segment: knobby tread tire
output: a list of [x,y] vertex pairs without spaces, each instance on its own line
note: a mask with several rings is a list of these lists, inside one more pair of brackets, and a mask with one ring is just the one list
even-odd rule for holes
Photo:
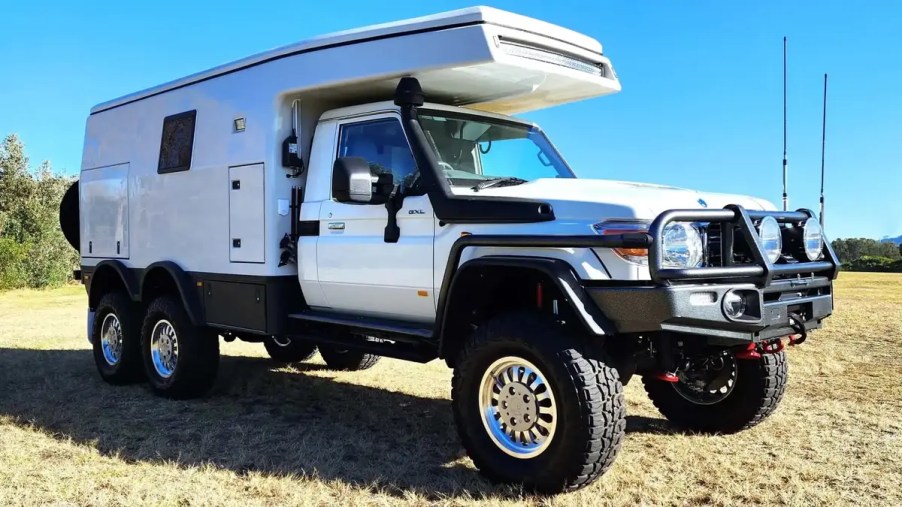
[[271,337],[264,340],[264,346],[270,358],[277,362],[286,363],[295,363],[305,361],[310,359],[315,355],[317,348],[315,344],[304,341],[301,337],[292,336],[287,338],[290,340],[289,345],[280,345]]
[[[95,319],[91,337],[93,358],[99,374],[104,381],[116,385],[123,385],[142,381],[145,377],[142,363],[141,346],[141,327],[140,316],[136,307],[125,292],[115,291],[102,296],[95,309]],[[123,340],[120,360],[117,365],[109,365],[104,358],[101,341],[102,321],[110,313],[115,313],[119,320],[123,336]]]
[[733,433],[750,428],[762,422],[776,410],[785,393],[788,379],[788,365],[785,350],[777,353],[762,354],[762,358],[750,360],[738,360],[738,373],[735,388],[725,400],[712,405],[699,405],[691,403],[677,393],[670,383],[647,377],[643,378],[644,387],[654,405],[670,422],[682,429],[705,433]]
[[381,357],[377,355],[351,349],[338,349],[334,347],[325,345],[319,347],[320,354],[324,361],[330,369],[342,371],[357,371],[369,369],[375,365]]
[[[578,489],[591,483],[609,469],[618,454],[625,432],[625,406],[623,388],[616,370],[609,365],[603,353],[596,347],[591,347],[583,340],[566,335],[556,323],[540,315],[518,312],[497,317],[483,325],[472,335],[458,357],[452,380],[452,405],[459,435],[472,460],[481,473],[494,482],[522,484],[527,490],[550,494]],[[556,397],[559,425],[551,443],[545,451],[533,458],[521,459],[508,456],[489,438],[482,422],[478,404],[478,387],[487,366],[493,361],[506,355],[518,355],[535,363],[546,376]]]
[[[149,382],[156,393],[174,399],[189,399],[204,396],[215,384],[219,363],[219,342],[217,334],[210,329],[194,325],[180,302],[173,297],[164,296],[156,299],[149,305],[144,321],[141,337],[141,342],[145,368]],[[168,378],[161,377],[154,368],[150,350],[150,341],[155,324],[162,319],[168,320],[174,327],[178,343],[178,356],[173,374]]]

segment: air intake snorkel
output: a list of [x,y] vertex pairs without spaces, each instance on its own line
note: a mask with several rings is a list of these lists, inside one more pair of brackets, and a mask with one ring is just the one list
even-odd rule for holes
[[447,184],[443,184],[443,172],[418,119],[418,109],[425,103],[425,95],[417,78],[404,76],[399,82],[395,91],[394,102],[400,109],[402,126],[408,138],[415,163],[419,171],[419,181],[418,190],[423,190],[428,194],[436,216],[440,221],[440,225],[447,223],[530,223],[550,221],[555,218],[551,205],[545,202],[511,197],[488,197],[465,195],[455,195]]

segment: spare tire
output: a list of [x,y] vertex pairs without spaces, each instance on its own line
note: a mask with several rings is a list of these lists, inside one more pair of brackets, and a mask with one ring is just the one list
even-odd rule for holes
[[59,210],[59,221],[60,227],[66,239],[73,248],[80,251],[80,230],[79,207],[79,183],[77,179],[66,191],[61,200]]

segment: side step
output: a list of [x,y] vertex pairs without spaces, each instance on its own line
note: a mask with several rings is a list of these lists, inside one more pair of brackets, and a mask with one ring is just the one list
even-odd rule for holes
[[[438,355],[437,344],[433,337],[433,330],[418,323],[347,315],[311,310],[289,315],[289,319],[297,324],[299,333],[312,342],[362,351],[382,356],[424,363],[435,359]],[[366,335],[375,339],[366,339]]]
[[390,335],[399,341],[411,341],[418,343],[434,340],[432,329],[421,324],[403,321],[355,316],[311,310],[298,313],[290,314],[288,318],[303,321],[331,325],[358,331],[362,334],[373,333]]

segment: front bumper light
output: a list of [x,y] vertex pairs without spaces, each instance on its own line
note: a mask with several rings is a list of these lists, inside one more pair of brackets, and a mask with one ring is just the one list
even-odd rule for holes
[[663,267],[680,268],[692,268],[701,266],[704,256],[704,247],[702,237],[697,228],[692,224],[681,222],[674,222],[666,226],[662,237]]
[[803,228],[803,246],[806,257],[811,261],[816,261],[821,257],[824,244],[823,232],[819,222],[814,218],[808,218],[805,222]]
[[763,218],[758,226],[758,230],[759,240],[764,251],[770,263],[774,263],[779,259],[782,254],[782,234],[780,226],[776,219],[770,216]]

